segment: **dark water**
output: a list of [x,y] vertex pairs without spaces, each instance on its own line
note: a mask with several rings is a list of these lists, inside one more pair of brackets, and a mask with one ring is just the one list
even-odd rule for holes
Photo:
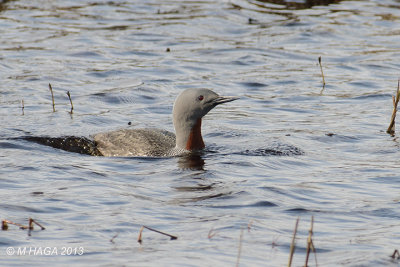
[[[398,266],[400,261],[389,258],[395,249],[400,249],[400,144],[398,138],[385,133],[392,111],[391,95],[395,92],[400,71],[400,1],[345,1],[330,5],[316,6],[280,5],[285,1],[237,1],[6,1],[0,7],[0,122],[0,218],[26,224],[30,216],[47,228],[29,233],[12,225],[0,235],[1,265],[14,265],[151,266],[234,266],[237,260],[240,232],[244,228],[239,266],[286,266],[296,217],[300,218],[293,266],[304,266],[306,243],[311,216],[315,218],[313,239],[319,266]],[[19,139],[25,135],[58,137],[63,135],[85,136],[118,128],[153,127],[173,130],[171,118],[172,104],[179,91],[193,87],[206,87],[224,95],[240,96],[240,100],[216,108],[203,120],[203,132],[208,151],[190,158],[168,158],[162,159],[93,157],[64,151]],[[142,224],[178,236],[177,241],[144,229],[142,245],[136,241]],[[56,249],[58,254],[17,256],[17,249]],[[271,155],[268,149],[294,148],[300,148],[305,154],[295,156]],[[63,248],[79,249],[83,249],[83,255],[61,256]],[[52,112],[48,82],[53,85],[56,112]],[[321,55],[326,84],[323,89],[318,61]],[[75,110],[71,115],[67,91],[71,92]],[[13,256],[6,255],[8,246],[16,250]],[[314,255],[310,256],[310,265],[315,266]],[[20,100],[24,100],[23,116]]]

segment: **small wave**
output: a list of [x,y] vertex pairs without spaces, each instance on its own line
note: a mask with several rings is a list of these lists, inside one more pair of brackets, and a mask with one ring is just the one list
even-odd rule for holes
[[238,153],[236,153],[240,155],[259,156],[292,156],[303,155],[304,153],[301,149],[294,146],[288,145],[279,145],[275,147],[265,148],[260,148],[252,150],[246,150]]
[[213,208],[233,209],[251,207],[274,207],[278,206],[278,205],[272,202],[268,201],[259,201],[251,204],[237,205],[220,205],[210,206]]

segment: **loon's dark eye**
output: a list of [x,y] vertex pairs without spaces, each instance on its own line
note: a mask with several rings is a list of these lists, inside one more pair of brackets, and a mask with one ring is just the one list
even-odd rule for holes
[[198,100],[201,101],[205,98],[203,97],[205,96],[201,95],[199,97],[198,95]]

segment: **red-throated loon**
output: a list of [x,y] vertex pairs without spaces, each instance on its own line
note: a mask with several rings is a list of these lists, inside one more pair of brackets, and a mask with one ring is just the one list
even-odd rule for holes
[[94,138],[97,150],[104,156],[117,156],[121,157],[126,156],[152,157],[173,156],[182,154],[186,152],[199,150],[205,147],[201,133],[201,129],[202,117],[219,104],[230,102],[239,98],[220,96],[211,90],[205,89],[187,89],[180,94],[175,101],[173,108],[173,122],[176,134],[167,131],[155,129],[128,129],[96,134]]

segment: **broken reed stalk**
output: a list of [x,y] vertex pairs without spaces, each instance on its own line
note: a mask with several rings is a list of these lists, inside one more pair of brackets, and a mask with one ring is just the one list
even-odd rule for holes
[[322,67],[322,63],[321,62],[322,60],[320,55],[318,59],[321,72],[322,77],[323,87],[324,87],[326,83],[325,82],[324,75]]
[[21,103],[22,115],[24,115],[24,100],[22,99]]
[[30,226],[25,226],[21,224],[17,223],[7,220],[3,220],[2,223],[2,230],[8,230],[8,224],[15,225],[19,227],[21,228],[19,229],[28,229],[29,227]]
[[291,266],[294,253],[295,249],[295,240],[297,232],[299,222],[299,218],[297,218],[295,226],[293,233],[293,236],[290,248],[290,254],[288,263],[288,267],[290,267]]
[[240,266],[239,265],[241,253],[242,247],[243,238],[244,228],[242,228],[241,231],[239,241],[238,253],[237,258],[236,267]]
[[170,237],[170,240],[174,240],[178,239],[178,237],[164,232],[162,232],[158,230],[143,225],[140,230],[139,232],[138,241],[141,245],[142,241],[142,233],[144,228],[145,228],[149,230],[166,236]]
[[72,114],[73,113],[73,109],[74,109],[72,101],[71,96],[69,91],[67,91],[67,94],[69,98],[71,106],[71,110],[70,113]]
[[389,126],[386,132],[391,135],[393,136],[395,133],[395,121],[397,110],[397,108],[400,96],[400,80],[399,78],[398,83],[396,94],[395,96],[392,96],[393,104],[393,108],[390,125]]
[[307,247],[306,256],[305,267],[309,266],[308,265],[308,263],[310,251],[313,251],[315,258],[316,266],[318,266],[316,255],[316,251],[314,246],[312,238],[313,232],[314,216],[312,216],[311,219],[311,224],[309,232],[309,235],[307,241]]
[[51,93],[52,99],[53,112],[55,112],[55,105],[54,96],[51,84],[49,82],[49,89]]

